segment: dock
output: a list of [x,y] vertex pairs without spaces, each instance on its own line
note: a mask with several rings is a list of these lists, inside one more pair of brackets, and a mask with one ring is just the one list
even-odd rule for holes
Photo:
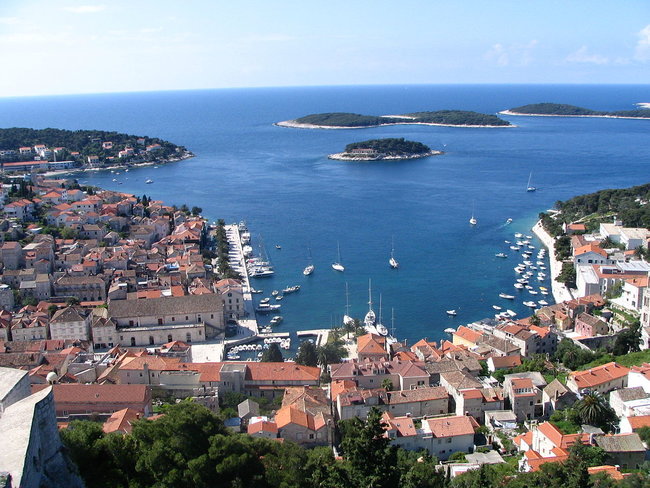
[[251,291],[250,281],[244,255],[239,228],[237,224],[229,224],[224,226],[230,250],[229,254],[235,255],[229,258],[230,264],[233,269],[239,273],[242,278],[242,286],[244,306],[244,317],[238,320],[239,327],[237,336],[243,336],[234,338],[230,341],[236,342],[248,336],[256,336],[260,333],[255,313],[255,309]]

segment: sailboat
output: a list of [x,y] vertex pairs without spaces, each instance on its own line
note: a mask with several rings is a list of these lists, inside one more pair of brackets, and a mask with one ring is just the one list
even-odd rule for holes
[[532,192],[536,191],[536,187],[532,186],[531,187],[532,172],[530,172],[527,187],[527,192]]
[[345,308],[346,312],[344,316],[343,317],[343,324],[346,325],[350,325],[354,323],[354,319],[349,315],[349,297],[348,288],[348,284],[346,281],[346,306]]
[[305,267],[303,271],[303,275],[308,276],[312,274],[315,268],[315,266],[313,265],[311,253],[311,249],[309,249],[309,262],[308,266]]
[[369,278],[369,310],[365,316],[364,321],[364,325],[368,328],[374,328],[376,317],[375,313],[372,308],[372,300],[371,285],[371,281]]
[[399,267],[399,264],[394,257],[394,237],[392,240],[391,255],[389,260],[389,264],[391,268],[396,269]]
[[340,245],[338,241],[337,244],[337,261],[336,261],[331,265],[333,269],[337,271],[342,272],[346,269],[345,268],[341,263],[340,249]]
[[377,330],[377,331],[380,335],[384,336],[388,335],[388,330],[382,322],[382,295],[380,294],[379,316],[379,318],[375,326]]
[[477,224],[477,220],[474,216],[474,202],[473,200],[472,213],[470,220],[469,218],[469,222],[471,225],[475,225]]

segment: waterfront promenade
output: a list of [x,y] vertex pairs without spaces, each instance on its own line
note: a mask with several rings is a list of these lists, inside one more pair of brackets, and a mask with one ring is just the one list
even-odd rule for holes
[[556,303],[560,303],[567,300],[572,300],[573,296],[570,290],[563,284],[557,281],[556,280],[562,269],[562,262],[558,261],[555,255],[555,240],[543,227],[540,220],[532,228],[532,232],[537,236],[548,250],[548,252],[551,274],[551,283],[553,296]]

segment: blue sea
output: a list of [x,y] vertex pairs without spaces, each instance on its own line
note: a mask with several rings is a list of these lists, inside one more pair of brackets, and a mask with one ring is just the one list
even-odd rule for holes
[[[368,309],[368,279],[372,279],[375,311],[381,294],[386,325],[394,309],[396,336],[410,340],[443,338],[443,329],[494,315],[492,305],[502,305],[524,315],[529,310],[520,302],[532,298],[515,290],[513,268],[520,260],[503,244],[517,232],[528,234],[538,215],[560,200],[606,188],[624,188],[650,180],[650,120],[579,118],[507,117],[517,128],[477,129],[418,126],[399,126],[351,130],[304,130],[275,127],[272,123],[312,113],[341,111],[380,115],[444,109],[460,109],[491,113],[536,101],[566,103],[602,110],[633,109],[636,102],[650,102],[650,87],[643,85],[606,86],[578,85],[434,85],[283,88],[183,91],[0,99],[0,127],[19,127],[109,130],[160,137],[189,148],[197,157],[161,167],[133,170],[119,175],[119,186],[110,172],[80,175],[81,182],[160,199],[170,204],[200,206],[209,220],[247,221],[256,243],[263,242],[277,272],[273,278],[254,280],[254,286],[266,292],[299,283],[302,291],[284,298],[280,331],[326,328],[339,323],[345,310],[345,282],[349,284],[350,315],[361,318]],[[400,162],[353,163],[327,160],[327,154],[341,151],[347,143],[382,137],[405,137],[445,151],[443,156]],[[317,271],[310,277],[302,276],[310,248]],[[388,265],[392,239],[401,268],[392,271]],[[339,242],[345,273],[331,270]],[[515,304],[498,298],[500,291],[523,296]],[[525,192],[530,172],[536,193]],[[479,224],[472,228],[468,222],[473,210]],[[508,260],[493,257],[498,251],[508,252]],[[447,317],[448,309],[457,309],[457,317]],[[156,182],[145,186],[148,177]]]

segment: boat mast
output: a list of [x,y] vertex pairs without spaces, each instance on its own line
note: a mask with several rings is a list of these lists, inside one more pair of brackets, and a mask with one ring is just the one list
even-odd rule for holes
[[395,329],[394,324],[394,308],[391,308],[391,336],[394,337],[395,337],[395,332],[394,334]]
[[373,311],[372,310],[372,302],[371,285],[371,280],[369,277],[369,303],[368,301],[369,307],[369,312]]
[[346,286],[346,316],[349,316],[349,297],[348,288],[348,284],[347,280],[345,284]]

